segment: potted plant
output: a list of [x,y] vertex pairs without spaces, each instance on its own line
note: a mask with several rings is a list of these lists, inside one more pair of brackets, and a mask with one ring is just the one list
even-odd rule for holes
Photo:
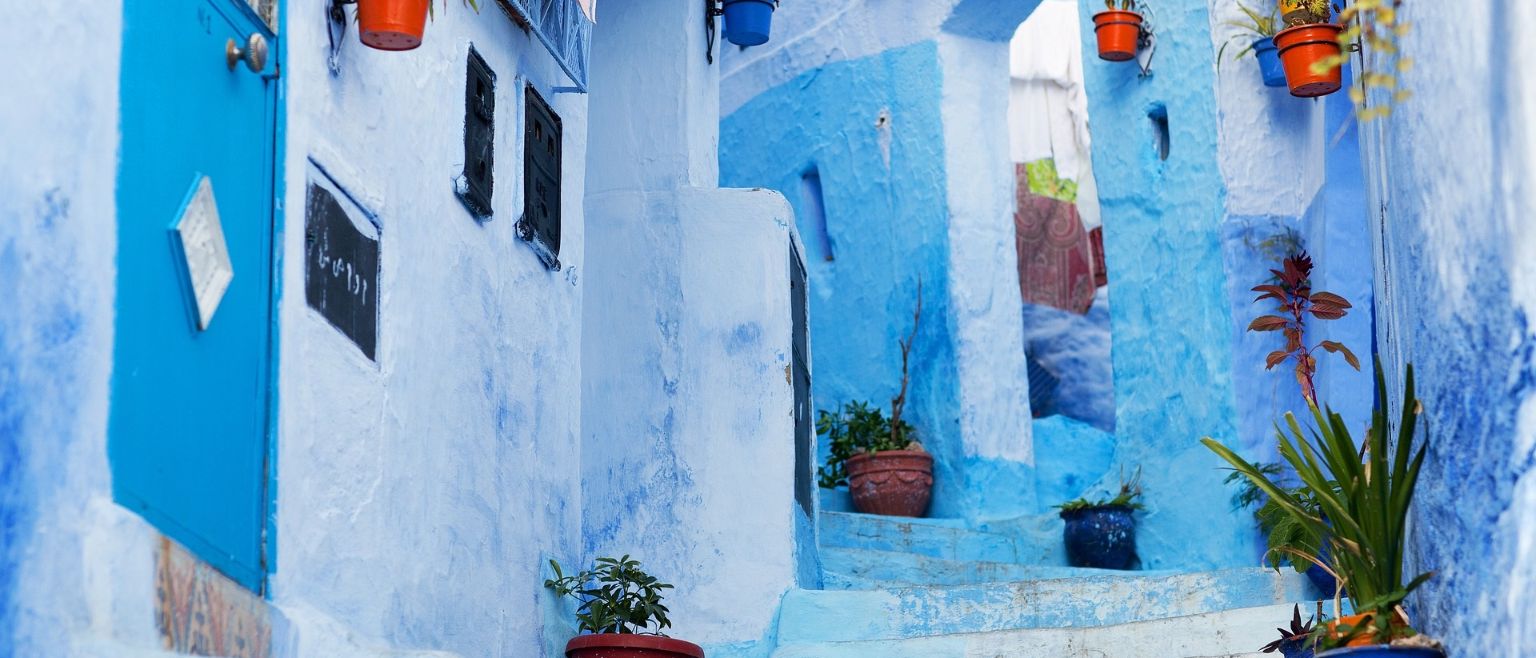
[[1266,653],[1273,653],[1278,651],[1286,658],[1314,658],[1313,632],[1316,615],[1303,624],[1299,614],[1299,605],[1293,605],[1293,617],[1290,623],[1290,629],[1277,628],[1281,637],[1261,647],[1259,652]]
[[740,46],[755,46],[768,42],[770,35],[772,18],[779,0],[723,0],[724,33],[727,40]]
[[1298,97],[1316,97],[1333,93],[1341,87],[1341,74],[1339,64],[1341,60],[1340,34],[1344,31],[1341,26],[1332,22],[1332,8],[1329,0],[1278,0],[1285,28],[1275,35],[1274,41],[1284,66],[1286,78],[1292,94]]
[[922,284],[919,279],[912,329],[907,338],[898,341],[901,353],[901,378],[898,393],[891,399],[891,416],[887,419],[880,411],[864,402],[850,402],[835,412],[818,411],[817,433],[828,438],[830,455],[828,461],[818,472],[821,488],[833,488],[846,483],[849,487],[853,506],[858,512],[885,515],[921,517],[925,515],[931,499],[933,459],[916,439],[914,428],[902,418],[909,381],[909,361],[920,323],[922,308]]
[[1238,1],[1237,6],[1244,15],[1243,20],[1227,20],[1226,25],[1237,28],[1238,33],[1229,38],[1219,51],[1217,61],[1218,68],[1224,58],[1224,51],[1235,42],[1246,44],[1234,55],[1234,60],[1240,60],[1251,53],[1256,58],[1263,83],[1270,87],[1286,87],[1285,73],[1273,38],[1278,32],[1281,25],[1278,8],[1267,14],[1263,14]]
[[1126,570],[1131,569],[1139,560],[1136,551],[1134,513],[1144,508],[1138,499],[1142,496],[1139,468],[1129,480],[1122,477],[1118,494],[1111,498],[1103,498],[1092,501],[1084,497],[1055,506],[1065,523],[1063,536],[1069,564],[1075,567]]
[[[1310,439],[1292,413],[1285,416],[1286,430],[1279,431],[1280,454],[1315,497],[1316,510],[1230,449],[1208,437],[1201,441],[1278,503],[1290,516],[1323,539],[1330,554],[1318,563],[1329,569],[1350,592],[1355,613],[1321,625],[1316,633],[1319,648],[1345,648],[1338,652],[1325,651],[1317,656],[1400,658],[1443,655],[1433,641],[1422,637],[1412,628],[1400,603],[1433,574],[1423,573],[1403,583],[1407,517],[1426,448],[1422,443],[1415,448],[1415,434],[1422,407],[1415,395],[1412,366],[1408,366],[1400,404],[1402,411],[1395,441],[1389,441],[1389,424],[1384,404],[1377,404],[1363,445],[1356,443],[1341,415],[1309,403],[1315,426]],[[1375,377],[1379,400],[1385,400],[1385,378],[1378,363]],[[1297,558],[1316,559],[1296,552]],[[1342,608],[1335,596],[1336,613]]]
[[549,564],[555,576],[543,584],[561,596],[569,596],[579,603],[576,613],[580,634],[568,641],[565,653],[568,658],[706,658],[699,645],[663,636],[659,631],[671,625],[661,591],[673,588],[645,573],[638,562],[626,555],[617,559],[606,557],[598,558],[592,569],[565,576],[558,562],[550,559]]
[[1275,300],[1278,305],[1275,314],[1263,314],[1253,320],[1248,327],[1248,331],[1281,331],[1285,341],[1285,348],[1267,354],[1266,369],[1272,369],[1288,360],[1294,360],[1296,378],[1301,388],[1301,393],[1309,405],[1316,405],[1314,378],[1317,363],[1315,353],[1319,349],[1342,355],[1355,370],[1360,371],[1359,359],[1342,343],[1326,340],[1312,346],[1306,345],[1307,316],[1322,320],[1338,319],[1347,315],[1352,304],[1337,294],[1312,289],[1311,275],[1314,266],[1311,257],[1303,250],[1283,258],[1281,270],[1271,270],[1275,282],[1255,286],[1252,291],[1263,293],[1253,301]]
[[1143,23],[1143,16],[1138,12],[1136,0],[1105,0],[1106,10],[1093,15],[1093,19],[1100,58],[1109,61],[1127,61],[1135,58],[1140,41]]
[[[415,49],[421,44],[427,19],[433,10],[433,0],[357,0],[357,18],[359,25],[359,39],[366,45],[376,49],[390,51],[402,51]],[[478,11],[478,0],[464,0],[465,4]]]

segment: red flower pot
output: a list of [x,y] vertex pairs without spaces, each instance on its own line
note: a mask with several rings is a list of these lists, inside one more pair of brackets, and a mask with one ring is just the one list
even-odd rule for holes
[[1335,24],[1306,24],[1288,28],[1275,35],[1274,40],[1284,67],[1286,79],[1294,97],[1314,97],[1334,93],[1341,88],[1341,69],[1336,65],[1325,73],[1315,73],[1312,68],[1313,63],[1342,53],[1337,38],[1344,28]]
[[567,658],[706,658],[703,649],[697,645],[685,641],[654,635],[624,634],[605,634],[579,635],[568,642],[565,652]]
[[357,12],[360,39],[365,45],[377,49],[391,51],[401,51],[415,49],[421,44],[431,0],[358,0]]
[[1100,58],[1109,61],[1127,61],[1135,58],[1137,51],[1143,19],[1141,15],[1135,12],[1118,10],[1108,10],[1094,15],[1095,30]]
[[931,499],[933,457],[929,453],[913,450],[897,450],[857,454],[845,462],[853,505],[861,513],[897,516],[921,517],[925,515]]

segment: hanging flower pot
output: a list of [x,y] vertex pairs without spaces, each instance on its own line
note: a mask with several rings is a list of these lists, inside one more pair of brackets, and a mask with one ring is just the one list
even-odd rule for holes
[[1267,87],[1285,87],[1287,83],[1284,68],[1279,56],[1277,47],[1271,37],[1265,37],[1255,41],[1252,46],[1252,50],[1258,63],[1263,82]]
[[925,517],[931,498],[933,457],[923,450],[889,450],[870,453],[861,453],[847,459],[846,466],[853,505],[860,513],[914,517]]
[[1334,93],[1341,88],[1341,72],[1337,65],[1321,73],[1314,72],[1312,64],[1326,59],[1338,57],[1341,53],[1338,37],[1344,28],[1332,23],[1315,23],[1294,26],[1279,32],[1274,39],[1292,95],[1299,97],[1315,97]]
[[778,0],[724,0],[724,33],[727,40],[739,46],[754,46],[763,44],[769,40],[772,19]]
[[1136,57],[1144,18],[1138,12],[1123,10],[1108,10],[1094,14],[1095,31],[1100,58],[1109,61],[1129,61]]
[[629,633],[602,633],[574,637],[568,642],[565,653],[568,658],[705,658],[705,653],[697,644],[661,636]]
[[431,0],[358,0],[357,14],[360,40],[369,47],[389,51],[402,51],[414,49],[421,45]]

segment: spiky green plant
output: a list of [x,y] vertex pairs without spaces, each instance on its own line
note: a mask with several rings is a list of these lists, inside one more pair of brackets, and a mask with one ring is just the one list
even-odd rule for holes
[[1236,41],[1243,47],[1234,54],[1233,60],[1240,60],[1253,52],[1253,43],[1260,39],[1272,37],[1284,27],[1279,15],[1278,7],[1265,14],[1248,6],[1239,0],[1236,5],[1244,15],[1243,20],[1226,20],[1224,24],[1237,30],[1218,50],[1217,65],[1219,71],[1226,49]]
[[1106,7],[1110,10],[1136,11],[1136,0],[1105,0]]
[[[1278,428],[1281,455],[1315,497],[1316,507],[1275,483],[1256,466],[1210,437],[1201,441],[1261,489],[1292,518],[1326,541],[1331,552],[1328,568],[1338,576],[1340,588],[1348,588],[1356,612],[1371,615],[1367,623],[1351,631],[1385,644],[1394,636],[1393,624],[1402,601],[1433,574],[1418,574],[1404,585],[1403,576],[1407,516],[1427,445],[1413,442],[1422,407],[1415,396],[1412,366],[1407,367],[1396,445],[1389,440],[1388,415],[1383,405],[1375,408],[1365,442],[1357,446],[1340,414],[1309,405],[1315,425],[1310,440],[1292,413],[1285,414],[1286,429]],[[1385,378],[1378,362],[1375,376],[1377,391],[1385,391]],[[1293,550],[1292,554],[1305,559],[1316,559]]]
[[1143,489],[1141,483],[1141,470],[1139,466],[1129,479],[1125,478],[1122,470],[1119,492],[1114,497],[1105,497],[1092,500],[1083,497],[1054,506],[1063,513],[1087,509],[1117,507],[1138,510],[1144,509],[1144,505],[1137,500],[1143,495]]
[[1278,5],[1285,25],[1289,26],[1326,23],[1330,21],[1333,9],[1331,0],[1278,0]]

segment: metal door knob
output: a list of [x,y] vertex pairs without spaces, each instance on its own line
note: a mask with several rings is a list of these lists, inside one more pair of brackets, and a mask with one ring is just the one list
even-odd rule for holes
[[229,70],[233,71],[238,63],[243,60],[251,71],[259,73],[265,68],[268,51],[268,43],[260,33],[252,33],[249,37],[243,50],[233,38],[228,39],[226,46],[226,60]]

